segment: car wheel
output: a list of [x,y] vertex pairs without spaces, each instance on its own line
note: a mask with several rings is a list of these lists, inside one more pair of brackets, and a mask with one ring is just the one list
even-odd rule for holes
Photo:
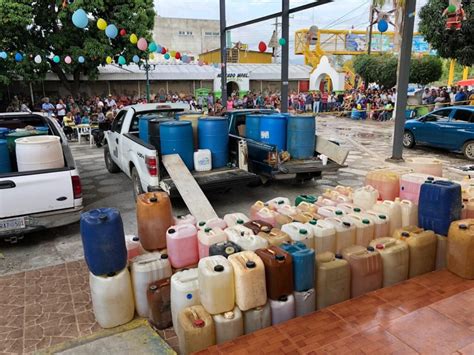
[[134,200],[136,201],[138,196],[144,193],[141,183],[139,175],[135,167],[133,167],[131,171],[131,178],[133,185],[133,190]]
[[104,148],[104,158],[107,170],[111,173],[116,173],[120,172],[120,168],[118,166],[113,160],[110,153],[109,148],[110,147],[106,146]]
[[412,132],[408,131],[405,131],[403,137],[403,146],[406,148],[413,148],[415,145],[415,138]]
[[466,158],[470,160],[474,160],[474,141],[469,141],[465,143],[463,147],[463,153]]

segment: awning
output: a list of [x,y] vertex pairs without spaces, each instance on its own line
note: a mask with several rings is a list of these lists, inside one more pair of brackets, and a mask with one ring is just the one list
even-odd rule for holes
[[474,78],[470,78],[472,79],[462,80],[457,83],[458,86],[474,86]]

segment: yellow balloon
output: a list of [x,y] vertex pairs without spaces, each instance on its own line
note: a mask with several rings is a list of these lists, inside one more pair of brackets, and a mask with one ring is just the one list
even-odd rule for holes
[[110,56],[107,56],[106,58],[106,62],[107,64],[111,64],[113,60]]
[[98,29],[103,30],[105,30],[107,26],[107,22],[104,19],[100,18],[97,21],[97,25]]
[[132,44],[136,44],[138,42],[138,38],[136,34],[133,33],[131,34],[129,39]]
[[171,51],[170,54],[170,56],[174,58],[176,55],[176,51]]
[[150,53],[149,58],[150,60],[154,60],[155,58],[155,54],[154,53]]

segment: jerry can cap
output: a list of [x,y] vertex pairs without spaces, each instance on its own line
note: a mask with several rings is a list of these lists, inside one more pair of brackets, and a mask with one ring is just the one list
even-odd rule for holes
[[105,275],[108,277],[112,277],[116,275],[116,272],[110,272]]
[[466,230],[468,229],[468,226],[465,224],[459,224],[459,229]]
[[343,211],[339,210],[337,210],[336,209],[335,214],[339,216],[343,214]]
[[426,180],[425,183],[429,183],[428,184],[433,182],[433,180]]
[[410,236],[409,232],[408,232],[405,231],[401,233],[401,236],[404,237],[409,237]]
[[357,212],[361,212],[361,209],[357,207],[356,207],[352,209],[354,210],[352,211]]
[[246,262],[246,266],[247,268],[251,268],[251,269],[256,267],[256,263],[254,261],[250,261],[250,260]]
[[267,226],[262,226],[261,231],[267,233],[271,232],[271,228]]
[[105,214],[100,214],[98,217],[99,220],[103,222],[107,220],[108,218],[109,217]]
[[229,312],[225,312],[223,316],[224,316],[225,319],[234,319],[235,314],[234,313],[233,311],[227,311]]
[[158,201],[158,199],[156,197],[152,197],[148,200],[153,203],[159,202]]
[[434,179],[434,177],[429,176],[428,178],[427,176],[427,180],[433,181]]
[[364,224],[370,224],[370,220],[366,219],[363,219],[362,222]]
[[377,216],[381,219],[384,220],[387,218],[386,216],[381,214],[382,215]]
[[275,257],[276,260],[279,261],[283,261],[285,260],[285,256],[281,254],[277,254]]
[[158,286],[154,284],[153,284],[149,286],[149,290],[152,291],[156,291],[158,288]]
[[376,247],[376,249],[384,249],[385,248],[383,244],[377,244]]
[[306,229],[300,229],[299,232],[301,234],[306,235],[308,233]]
[[132,241],[136,241],[135,242],[139,241],[139,237],[135,236],[132,238]]
[[204,233],[208,233],[213,230],[211,229],[213,228],[208,227],[206,227],[204,231],[206,232]]
[[205,326],[205,321],[201,319],[197,319],[193,321],[193,325],[198,328],[201,328]]
[[277,203],[278,204],[280,205],[285,203],[284,202],[283,200],[279,200]]
[[376,250],[371,246],[368,246],[367,249],[368,251],[372,251],[372,252]]
[[200,221],[198,225],[202,227],[203,226],[207,223],[203,221]]
[[220,265],[215,265],[214,267],[214,271],[216,272],[220,272],[224,271],[224,266],[219,264]]
[[235,252],[235,248],[231,246],[229,246],[225,248],[225,253],[229,255],[232,254],[236,253]]
[[242,219],[238,219],[236,222],[236,224],[244,224],[244,221]]
[[174,228],[170,228],[168,231],[169,234],[173,234],[177,232],[176,231]]
[[243,238],[245,235],[245,231],[241,231],[240,234]]
[[308,222],[310,223],[308,224],[315,225],[317,224],[317,221],[318,220],[314,219]]
[[282,302],[286,302],[288,299],[289,298],[285,295],[282,296],[277,299]]
[[168,254],[164,253],[165,254],[161,254],[161,259],[168,259]]
[[335,256],[335,258],[339,259],[343,259],[343,257],[340,253],[336,253]]
[[345,220],[342,224],[347,227],[351,227],[351,223],[350,223],[346,221]]

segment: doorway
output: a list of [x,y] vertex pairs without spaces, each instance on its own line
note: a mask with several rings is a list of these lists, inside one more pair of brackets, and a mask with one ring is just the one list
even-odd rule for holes
[[239,91],[240,89],[238,84],[234,81],[229,81],[227,84],[227,91],[228,97],[230,97],[234,94],[236,94],[238,97],[239,95]]

